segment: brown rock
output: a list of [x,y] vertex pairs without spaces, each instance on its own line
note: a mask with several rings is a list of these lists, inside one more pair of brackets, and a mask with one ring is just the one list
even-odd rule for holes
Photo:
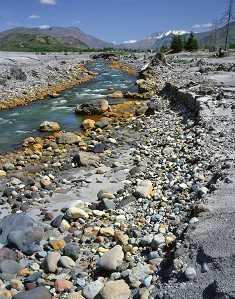
[[73,287],[73,283],[67,280],[63,279],[58,279],[55,281],[55,285],[56,291],[61,292],[66,291],[64,290],[69,290]]
[[85,119],[82,123],[82,127],[86,130],[91,130],[95,128],[95,121],[91,119]]

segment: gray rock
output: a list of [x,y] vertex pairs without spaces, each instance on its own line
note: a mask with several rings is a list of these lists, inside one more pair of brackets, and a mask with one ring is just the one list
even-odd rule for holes
[[83,290],[83,296],[84,294],[85,298],[90,299],[94,299],[99,293],[103,288],[104,286],[103,282],[99,281],[101,280],[96,280],[96,281],[89,283]]
[[45,287],[38,287],[29,291],[23,292],[21,292],[14,296],[13,299],[52,299],[52,295],[49,292]]
[[121,267],[124,258],[124,254],[120,245],[117,245],[103,255],[98,261],[97,266],[105,270],[111,271],[115,271],[120,265]]
[[60,144],[76,144],[80,142],[81,140],[81,138],[77,135],[71,132],[65,132],[67,133],[63,133],[57,138],[57,142]]
[[69,257],[73,259],[73,260],[77,260],[79,256],[79,247],[77,243],[71,243],[67,244],[64,248],[64,255]]
[[196,279],[197,275],[196,270],[192,267],[187,267],[184,273],[186,278],[186,279],[191,281]]
[[156,249],[160,246],[164,244],[165,244],[165,238],[163,234],[159,233],[160,234],[155,235],[152,241],[152,248],[155,249]]
[[46,259],[46,267],[49,273],[55,273],[57,270],[57,265],[61,257],[60,253],[58,252],[49,252]]
[[89,103],[83,103],[78,105],[75,109],[75,113],[81,115],[91,115],[102,114],[107,111],[111,109],[110,108],[108,101],[104,99],[100,99],[102,100],[89,101]]
[[24,213],[16,214],[9,215],[3,218],[0,223],[0,242],[4,244],[12,245],[26,254],[30,255],[40,250],[39,242],[42,240],[44,234],[43,229],[38,226],[38,225],[31,217]]

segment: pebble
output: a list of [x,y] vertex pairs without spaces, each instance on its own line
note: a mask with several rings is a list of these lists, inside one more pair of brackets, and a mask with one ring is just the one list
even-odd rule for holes
[[55,282],[55,287],[56,291],[61,292],[62,292],[66,290],[71,290],[73,287],[73,283],[65,279],[57,279]]
[[60,264],[65,268],[71,269],[75,267],[76,264],[70,257],[66,256],[61,256],[60,260]]
[[83,219],[87,219],[89,218],[89,214],[82,209],[77,207],[72,207],[68,209],[67,213],[68,217],[69,217],[74,220],[81,218]]
[[121,267],[124,258],[124,254],[121,246],[119,244],[112,248],[112,249],[105,253],[103,255],[98,261],[98,266],[103,269],[109,271],[115,271],[120,265]]
[[57,270],[57,265],[61,257],[60,253],[58,252],[49,252],[46,259],[47,265],[47,269],[49,273],[55,273]]
[[196,270],[192,267],[188,267],[186,268],[184,273],[187,280],[192,281],[196,279],[197,275]]
[[83,290],[83,296],[87,299],[94,299],[100,292],[103,288],[104,287],[104,283],[100,280],[96,280],[96,281],[89,283]]

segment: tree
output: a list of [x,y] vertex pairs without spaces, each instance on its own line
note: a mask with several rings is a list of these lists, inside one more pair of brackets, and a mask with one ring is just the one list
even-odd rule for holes
[[174,35],[171,43],[171,48],[175,54],[176,53],[181,52],[183,50],[183,46],[182,39],[180,35]]
[[195,36],[194,36],[193,32],[191,32],[188,39],[185,44],[185,50],[190,51],[190,52],[198,50],[198,42]]

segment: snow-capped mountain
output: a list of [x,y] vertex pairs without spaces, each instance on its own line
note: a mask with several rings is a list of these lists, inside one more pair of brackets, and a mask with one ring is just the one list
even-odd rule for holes
[[133,40],[123,42],[119,47],[127,48],[132,49],[150,49],[159,48],[163,46],[169,46],[174,35],[184,35],[190,33],[184,30],[170,30],[166,32],[160,32],[154,33],[142,40],[137,41]]

